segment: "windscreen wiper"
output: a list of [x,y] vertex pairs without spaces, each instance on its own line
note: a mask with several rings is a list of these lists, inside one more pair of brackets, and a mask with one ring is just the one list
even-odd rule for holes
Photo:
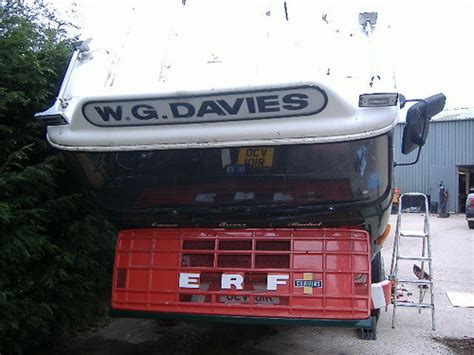
[[170,213],[175,215],[188,213],[195,214],[193,213],[214,214],[223,214],[227,215],[236,213],[241,214],[270,211],[280,206],[263,204],[261,205],[232,205],[208,206],[177,205],[175,206],[161,206],[142,208],[130,208],[110,207],[106,208],[111,211],[131,213],[132,214],[161,213]]
[[321,203],[317,204],[308,204],[300,205],[298,206],[299,210],[310,210],[316,208],[333,208],[346,207],[350,205],[358,204],[363,203],[370,201],[370,197],[364,197],[358,199],[339,201],[335,200],[325,201]]
[[342,207],[346,207],[350,205],[367,202],[370,198],[365,196],[365,198],[346,201],[325,201],[321,203],[311,204],[294,205],[270,203],[250,204],[242,204],[200,205],[202,206],[192,205],[159,206],[143,208],[130,208],[110,207],[106,208],[111,211],[131,213],[131,214],[154,213],[170,213],[175,215],[189,213],[193,214],[198,213],[227,215],[234,214],[240,215],[257,213],[268,214],[277,214],[296,213],[304,211],[313,211],[316,213],[322,213],[325,211],[331,212]]

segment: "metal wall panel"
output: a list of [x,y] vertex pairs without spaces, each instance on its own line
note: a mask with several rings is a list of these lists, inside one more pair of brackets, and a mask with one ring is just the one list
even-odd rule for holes
[[[435,176],[429,172],[438,171],[433,166],[444,167],[453,171],[451,179],[443,182],[449,190],[450,194],[448,206],[448,210],[453,212],[458,210],[457,201],[458,184],[456,167],[462,165],[474,165],[474,119],[467,120],[439,121],[431,122],[427,142],[422,150],[419,162],[415,165],[403,167],[396,167],[394,170],[394,186],[400,187],[402,192],[420,192],[431,195],[431,201],[438,201],[438,195],[439,177]],[[413,161],[416,157],[416,151],[408,155],[401,155],[401,139],[405,123],[401,123],[395,127],[394,138],[394,160],[399,163]]]

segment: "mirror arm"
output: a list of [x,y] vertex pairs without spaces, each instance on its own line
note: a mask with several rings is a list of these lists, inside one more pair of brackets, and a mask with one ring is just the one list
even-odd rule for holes
[[400,166],[408,166],[416,164],[419,160],[421,151],[421,148],[423,147],[419,146],[417,155],[415,161],[407,163],[400,163],[394,162],[393,165],[394,168]]

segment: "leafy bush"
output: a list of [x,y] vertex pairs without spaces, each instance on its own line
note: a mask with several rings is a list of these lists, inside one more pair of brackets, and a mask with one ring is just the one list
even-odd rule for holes
[[60,21],[39,0],[31,2],[6,1],[0,7],[0,259],[0,353],[19,353],[40,346],[50,346],[74,329],[94,318],[97,306],[109,286],[113,254],[114,230],[88,202],[88,195],[65,173],[63,156],[49,148],[45,140],[45,128],[33,119],[33,114],[48,107],[53,100],[72,50],[73,39],[67,37],[67,24]]

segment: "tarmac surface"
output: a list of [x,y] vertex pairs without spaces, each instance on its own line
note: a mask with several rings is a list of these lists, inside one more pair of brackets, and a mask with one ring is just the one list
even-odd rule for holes
[[[190,322],[116,318],[110,324],[72,346],[67,352],[71,354],[273,354],[455,354],[474,354],[474,308],[453,307],[445,293],[450,291],[474,293],[474,230],[469,230],[464,215],[454,215],[442,219],[433,214],[430,219],[433,251],[434,286],[436,315],[436,331],[431,330],[431,311],[426,309],[420,312],[413,308],[397,308],[395,330],[391,327],[393,307],[389,305],[387,313],[382,309],[377,329],[377,341],[360,340],[355,329],[339,328],[320,328],[305,326],[284,327],[280,326],[259,326]],[[396,219],[394,214],[391,218],[392,232],[382,251],[385,263],[386,273],[389,273]],[[403,229],[422,230],[423,214],[414,213],[403,215]],[[404,238],[401,243],[401,250],[404,255],[418,255],[421,251],[421,240]],[[404,261],[399,275],[412,276],[413,261]],[[409,300],[417,301],[418,291],[416,287],[406,285]]]

